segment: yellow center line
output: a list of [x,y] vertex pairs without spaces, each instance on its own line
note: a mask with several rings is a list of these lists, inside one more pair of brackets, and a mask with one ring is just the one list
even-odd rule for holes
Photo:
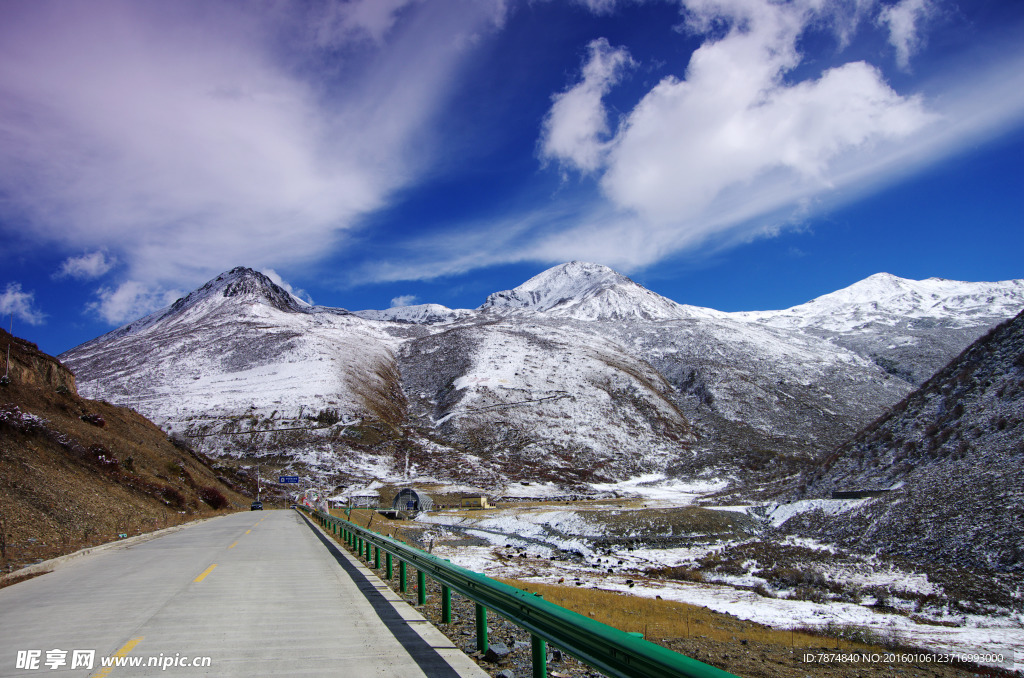
[[[145,638],[141,636],[130,640],[115,653],[111,656],[118,658],[123,658],[127,656],[133,648],[141,642]],[[102,678],[110,674],[113,670],[114,666],[108,666],[92,676],[92,678]]]
[[245,532],[245,534],[250,534],[252,530],[250,529]]
[[228,548],[229,549],[231,549],[235,547],[238,543],[238,541],[233,542]]
[[193,580],[195,584],[196,583],[200,582],[216,568],[218,564],[214,563],[205,570],[197,577]]

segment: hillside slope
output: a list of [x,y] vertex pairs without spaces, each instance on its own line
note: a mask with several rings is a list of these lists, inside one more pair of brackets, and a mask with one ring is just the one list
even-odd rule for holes
[[1024,312],[987,333],[886,415],[841,448],[822,468],[809,475],[801,496],[808,498],[826,498],[837,492],[884,490],[881,497],[860,500],[850,509],[833,516],[814,510],[787,521],[784,528],[859,547],[914,559],[959,566],[968,565],[1001,571],[1024,571],[1024,413]]
[[132,410],[82,398],[76,392],[74,375],[54,358],[39,351],[35,345],[0,331],[0,348],[11,347],[10,383],[0,387],[0,553],[3,571],[127,535],[139,534],[197,517],[248,506],[243,479],[224,477],[182,442],[174,443],[156,426]]

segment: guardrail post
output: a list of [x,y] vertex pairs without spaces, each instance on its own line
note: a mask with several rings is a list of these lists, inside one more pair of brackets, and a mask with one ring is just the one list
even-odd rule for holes
[[442,585],[441,590],[442,597],[441,602],[441,622],[445,624],[450,624],[452,615],[451,604],[451,588],[445,585]]
[[[416,568],[418,579],[418,606],[426,603],[427,576],[433,578],[441,588],[441,623],[451,624],[451,591],[456,591],[475,604],[476,650],[485,654],[489,649],[488,612],[493,611],[517,625],[530,626],[532,676],[547,678],[548,643],[572,655],[585,657],[584,662],[608,675],[657,677],[662,678],[737,678],[733,674],[676,653],[643,640],[643,634],[625,632],[608,627],[542,600],[540,594],[533,595],[448,563],[422,550],[411,547],[394,538],[363,537],[378,534],[343,520],[337,520],[318,512],[304,509],[308,516],[322,520],[332,529],[337,529],[352,545],[355,552],[380,569],[380,552],[385,551],[388,579],[392,579],[394,558],[399,561],[399,591],[404,597],[409,593],[407,578],[409,564]],[[373,562],[369,560],[371,543],[375,549]]]
[[482,604],[475,603],[476,619],[477,651],[486,652],[489,648],[487,621],[487,610]]
[[385,552],[386,579],[391,580],[393,577],[393,567],[392,554],[389,552]]
[[[547,678],[547,644],[544,639],[536,635],[531,634],[531,652],[532,674],[533,678]],[[544,597],[538,592],[533,595],[539,598]]]
[[532,674],[533,678],[547,678],[547,644],[545,640],[535,635],[531,635],[531,644]]

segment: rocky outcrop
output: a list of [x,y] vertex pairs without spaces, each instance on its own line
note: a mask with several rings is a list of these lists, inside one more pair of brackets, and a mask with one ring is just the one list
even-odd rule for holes
[[[0,375],[6,374],[11,381],[40,388],[65,389],[73,393],[77,393],[74,374],[65,365],[55,358],[40,351],[37,345],[20,338],[15,337],[0,329],[0,354],[2,354],[3,368]],[[10,348],[8,364],[8,345]]]

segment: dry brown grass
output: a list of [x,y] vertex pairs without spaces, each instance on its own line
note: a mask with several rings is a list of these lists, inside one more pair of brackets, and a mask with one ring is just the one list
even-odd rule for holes
[[522,590],[541,594],[544,599],[623,631],[643,633],[644,637],[653,640],[701,638],[715,642],[732,643],[742,641],[786,649],[829,646],[849,650],[883,652],[884,648],[856,643],[806,632],[776,629],[689,604],[581,587],[570,587],[502,579],[506,583]]

